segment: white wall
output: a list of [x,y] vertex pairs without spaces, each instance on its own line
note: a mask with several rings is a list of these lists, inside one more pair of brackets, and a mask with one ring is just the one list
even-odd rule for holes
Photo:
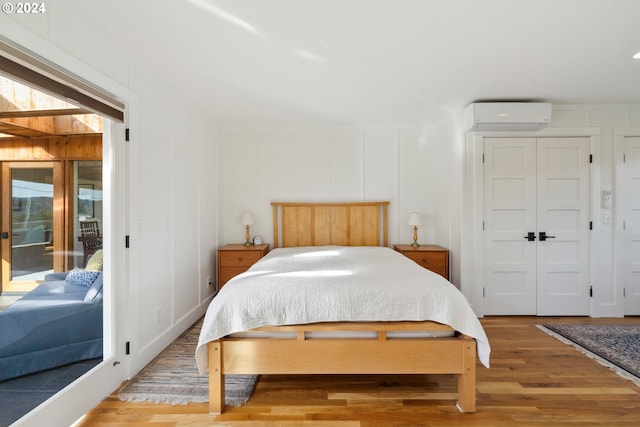
[[134,326],[131,338],[132,349],[136,354],[131,372],[141,369],[180,333],[203,313],[203,305],[212,294],[212,289],[206,289],[206,276],[213,275],[214,267],[210,253],[214,250],[216,241],[217,196],[216,189],[216,129],[208,124],[209,120],[198,112],[189,101],[182,99],[169,89],[148,70],[139,69],[139,78],[134,85],[138,101],[132,108],[130,154],[131,169],[130,178],[131,300]]
[[452,260],[458,259],[463,167],[463,140],[453,117],[433,126],[420,129],[394,128],[302,129],[228,128],[221,130],[219,159],[223,159],[219,177],[221,206],[220,245],[244,242],[244,228],[239,222],[243,210],[251,211],[258,221],[251,229],[252,236],[261,234],[264,242],[273,242],[271,201],[367,201],[390,200],[389,244],[412,242],[412,229],[406,223],[409,212],[416,211],[423,213],[425,225],[419,229],[419,243],[439,244],[452,249]]
[[[41,15],[0,15],[0,30],[10,40],[110,92],[127,104],[127,125],[131,130],[131,142],[125,143],[121,134],[106,150],[125,153],[105,172],[107,181],[123,182],[114,194],[113,207],[117,224],[112,228],[122,231],[105,230],[105,248],[111,247],[111,271],[104,276],[124,279],[107,284],[116,300],[128,302],[115,307],[112,319],[106,322],[115,328],[114,353],[108,362],[22,419],[20,425],[68,425],[115,389],[122,380],[137,372],[204,312],[213,291],[205,286],[206,277],[214,272],[213,260],[217,241],[217,129],[210,119],[201,115],[199,107],[180,96],[174,87],[175,82],[164,82],[109,40],[83,24],[86,20],[74,14],[74,9],[49,7],[48,13]],[[132,237],[130,250],[123,247],[126,232]],[[124,355],[124,343],[131,342],[131,355]]]

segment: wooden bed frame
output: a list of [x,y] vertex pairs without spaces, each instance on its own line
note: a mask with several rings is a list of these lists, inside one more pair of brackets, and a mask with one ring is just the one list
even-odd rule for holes
[[[227,337],[208,343],[209,389],[209,409],[211,414],[221,414],[224,409],[224,376],[230,374],[452,374],[458,376],[458,408],[463,412],[476,412],[476,343],[473,338],[457,332],[447,325],[429,321],[409,322],[337,322],[287,326],[270,326],[253,329],[257,331],[279,331],[294,332],[297,338],[233,338]],[[387,246],[388,202],[359,202],[353,203],[272,203],[274,210],[274,248],[282,241],[282,247],[332,245],[355,246]],[[308,339],[306,333],[311,331],[375,331],[377,338],[367,339]],[[455,331],[453,337],[418,339],[386,339],[389,331]]]

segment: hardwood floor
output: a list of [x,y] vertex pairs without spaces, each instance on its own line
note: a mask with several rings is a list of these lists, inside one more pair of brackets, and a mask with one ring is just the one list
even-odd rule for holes
[[509,317],[488,317],[481,320],[492,346],[491,368],[487,369],[478,363],[477,378],[477,412],[473,414],[459,413],[455,406],[456,379],[445,376],[360,375],[338,376],[262,376],[250,401],[244,407],[227,409],[224,414],[214,417],[208,415],[206,403],[177,406],[121,402],[114,393],[89,413],[79,426],[139,426],[160,427],[214,425],[219,426],[325,426],[333,427],[416,426],[595,426],[640,426],[640,388],[572,348],[551,337],[535,326],[542,323],[640,324],[640,317],[612,319]]

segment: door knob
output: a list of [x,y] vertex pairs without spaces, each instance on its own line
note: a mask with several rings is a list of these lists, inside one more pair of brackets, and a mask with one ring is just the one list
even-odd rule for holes
[[2,232],[1,234],[1,238],[4,239],[8,239],[9,237],[9,233],[7,232]]
[[539,237],[540,241],[546,241],[546,239],[556,238],[556,236],[548,235],[547,236],[546,232],[539,232]]
[[529,241],[535,241],[536,238],[535,233],[536,232],[528,232],[527,236],[525,236],[523,237]]

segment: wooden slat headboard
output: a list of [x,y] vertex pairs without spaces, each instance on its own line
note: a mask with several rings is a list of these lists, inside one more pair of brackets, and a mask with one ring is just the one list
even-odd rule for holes
[[304,203],[272,202],[273,209],[274,247],[289,247],[335,245],[344,246],[388,246],[388,201],[375,202],[319,203]]

